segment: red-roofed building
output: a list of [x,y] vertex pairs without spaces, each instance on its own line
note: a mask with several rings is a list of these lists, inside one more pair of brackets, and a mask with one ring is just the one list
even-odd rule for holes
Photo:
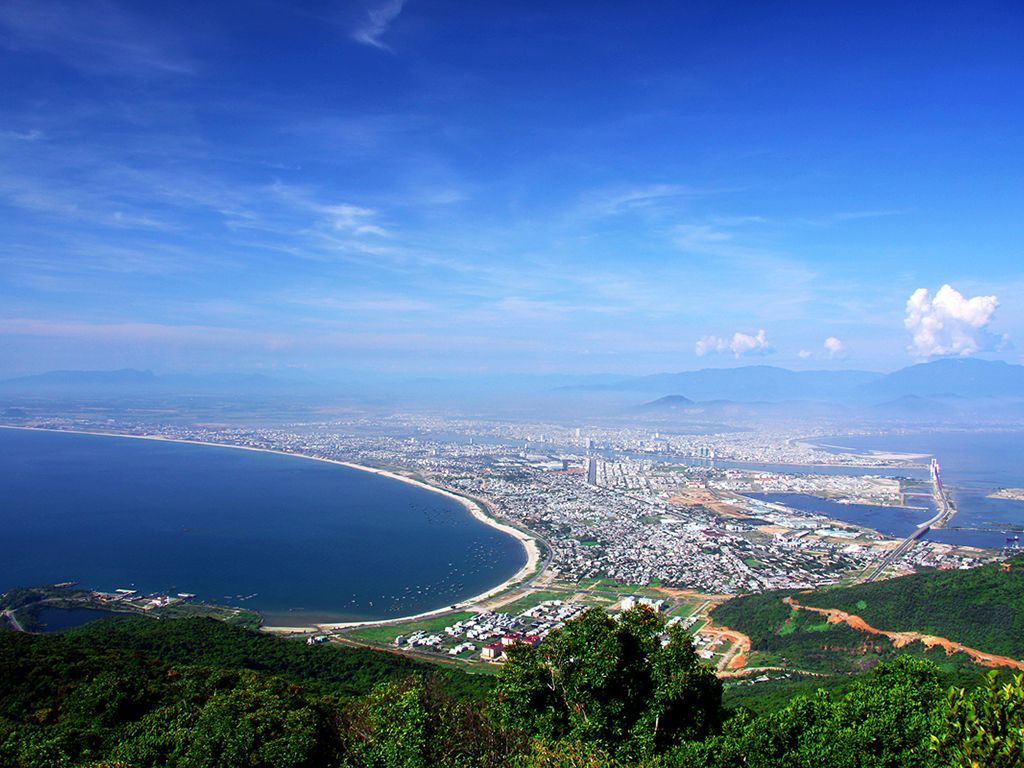
[[504,646],[502,642],[496,642],[485,645],[481,653],[481,659],[489,661],[496,661],[501,659],[504,655]]

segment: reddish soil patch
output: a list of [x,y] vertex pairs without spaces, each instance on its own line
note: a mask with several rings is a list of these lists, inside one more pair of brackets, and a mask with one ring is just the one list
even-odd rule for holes
[[734,670],[744,667],[751,649],[751,641],[745,634],[720,626],[716,626],[709,623],[700,630],[701,636],[710,636],[715,640],[722,640],[731,644],[731,648],[719,661],[717,666],[719,670],[729,669]]
[[824,615],[830,624],[844,623],[856,630],[888,638],[897,649],[914,642],[922,642],[926,648],[940,647],[949,655],[960,652],[966,654],[977,664],[989,667],[1008,667],[1019,670],[1024,670],[1024,662],[1013,658],[987,653],[944,638],[916,632],[880,630],[870,625],[861,617],[836,609],[811,607],[800,604],[793,597],[786,597],[784,602],[796,609],[808,611]]
[[760,666],[756,667],[746,667],[741,669],[721,671],[718,673],[718,677],[729,678],[742,677],[758,673],[762,673],[772,671],[791,672],[797,672],[803,675],[818,677],[829,677],[827,673],[799,670],[787,667],[777,666]]

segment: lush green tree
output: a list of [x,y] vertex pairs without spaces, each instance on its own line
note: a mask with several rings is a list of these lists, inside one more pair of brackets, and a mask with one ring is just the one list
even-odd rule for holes
[[537,648],[525,643],[511,646],[506,649],[506,661],[499,675],[499,683],[492,694],[491,709],[496,721],[503,726],[534,735],[542,739],[556,740],[568,732],[568,713],[559,696],[555,683],[552,669]]
[[350,747],[350,758],[354,764],[368,768],[424,768],[427,764],[428,732],[430,713],[424,703],[424,689],[422,680],[413,678],[400,684],[384,684],[373,691],[367,698],[358,716],[350,720],[350,734],[353,738]]
[[947,726],[932,737],[932,749],[940,764],[952,768],[1017,768],[1024,765],[1024,675],[1018,675],[1009,682],[1000,683],[998,673],[994,671],[987,674],[985,685],[970,693],[961,688],[950,690],[945,709],[941,714],[941,720]]
[[713,671],[699,662],[689,637],[675,626],[667,631],[663,617],[644,606],[625,612],[619,621],[594,608],[547,637],[536,650],[525,645],[511,646],[492,698],[495,717],[504,726],[549,739],[565,739],[611,750],[621,757],[637,757],[685,738],[700,738],[717,727],[721,717],[721,686]]
[[278,679],[265,679],[246,671],[234,673],[218,671],[199,674],[200,678],[193,687],[187,679],[180,689],[178,701],[171,701],[127,729],[126,737],[114,754],[132,764],[187,766],[191,768],[207,768],[258,765],[279,768],[321,765],[330,754],[326,724],[323,714],[294,687]]
[[527,753],[518,757],[511,765],[515,768],[624,768],[624,764],[620,762],[603,750],[592,745],[578,742],[564,741],[551,741],[534,738]]
[[846,695],[836,700],[823,690],[812,696],[798,697],[782,710],[758,717],[744,711],[738,713],[725,725],[722,735],[708,740],[704,744],[671,753],[667,765],[718,768],[820,768],[917,768],[929,764],[928,740],[942,695],[935,665],[908,657],[902,657],[893,663],[880,666],[871,677],[854,685]]
[[519,736],[496,729],[476,704],[448,697],[436,685],[437,681],[414,677],[401,682],[381,684],[368,696],[348,706],[343,714],[341,728],[345,765],[360,768],[480,768],[503,766],[526,749],[525,740]]
[[723,713],[721,702],[722,692],[720,682],[710,667],[700,662],[689,636],[677,625],[667,629],[668,642],[650,654],[650,672],[653,685],[652,695],[634,731],[634,736],[648,747],[661,749],[684,738],[693,739],[715,732],[720,726]]

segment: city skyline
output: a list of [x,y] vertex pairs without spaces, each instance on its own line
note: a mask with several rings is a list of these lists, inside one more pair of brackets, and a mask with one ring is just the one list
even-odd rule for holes
[[492,8],[398,0],[360,3],[145,6],[15,1],[0,20],[0,105],[0,377],[71,368],[146,368],[161,371],[382,371],[392,373],[650,373],[735,365],[890,370],[942,356],[977,356],[1020,363],[1024,316],[1021,262],[1021,36],[1024,14],[1010,3],[913,9],[875,5],[817,10],[661,3],[605,6],[515,4]]

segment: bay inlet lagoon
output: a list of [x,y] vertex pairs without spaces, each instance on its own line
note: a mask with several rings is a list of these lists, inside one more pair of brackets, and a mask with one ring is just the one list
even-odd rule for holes
[[267,624],[294,626],[316,623],[389,619],[446,607],[484,592],[514,576],[527,563],[527,552],[516,538],[472,516],[460,500],[378,474],[299,457],[221,447],[73,433],[0,429],[0,524],[4,533],[4,555],[0,560],[0,590],[70,581],[98,590],[135,589],[145,592],[190,593],[203,602],[235,605],[259,611]]
[[[832,452],[863,454],[892,452],[938,458],[941,464],[944,483],[951,491],[958,510],[948,527],[932,529],[925,535],[928,539],[945,543],[1000,549],[1008,544],[1010,538],[1024,532],[1024,501],[994,497],[994,493],[1002,489],[1024,487],[1024,433],[1012,430],[998,431],[908,431],[872,435],[841,435],[810,441],[819,447]],[[894,510],[886,514],[884,509],[833,504],[809,497],[803,501],[773,499],[809,511],[818,511],[846,521],[868,526],[892,535],[904,535],[933,514],[933,506],[925,499],[917,498],[913,504],[923,504],[928,508],[922,511]],[[906,472],[913,477],[924,476],[923,472]],[[830,505],[827,510],[821,508],[823,503]]]

